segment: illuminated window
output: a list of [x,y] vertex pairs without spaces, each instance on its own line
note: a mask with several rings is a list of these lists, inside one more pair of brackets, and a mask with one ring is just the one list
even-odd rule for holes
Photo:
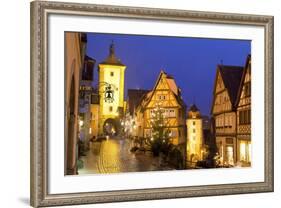
[[170,109],[169,116],[170,117],[175,117],[176,115],[175,114],[175,110],[174,109]]
[[171,137],[176,137],[177,133],[176,130],[171,130]]
[[240,145],[240,160],[242,161],[246,161],[246,143],[245,142],[241,142]]
[[239,157],[240,155],[240,161],[249,162],[251,162],[251,144],[246,141],[241,141],[240,144],[239,149],[240,147],[240,151],[239,155],[240,153]]
[[166,96],[164,95],[159,95],[158,98],[160,100],[165,100],[166,98]]
[[228,126],[229,121],[228,123],[228,121],[229,117],[227,115],[225,118],[225,126]]
[[232,117],[229,117],[229,125],[231,128],[232,124]]
[[232,125],[232,120],[231,115],[230,117],[229,115],[225,117],[225,126],[227,127],[231,127]]
[[234,161],[233,154],[234,156],[233,151],[233,146],[228,145],[226,148],[226,152],[227,162],[228,164],[233,165],[234,163]]
[[248,157],[249,155],[248,161],[251,162],[251,143],[249,143],[248,146]]
[[245,110],[239,111],[239,124],[250,124],[251,122],[251,112],[248,108],[248,110]]

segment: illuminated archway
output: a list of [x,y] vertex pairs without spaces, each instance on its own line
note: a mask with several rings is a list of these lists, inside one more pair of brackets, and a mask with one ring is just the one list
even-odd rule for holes
[[115,136],[120,134],[121,125],[119,120],[111,118],[110,118],[106,120],[105,121],[103,125],[103,131],[105,135]]

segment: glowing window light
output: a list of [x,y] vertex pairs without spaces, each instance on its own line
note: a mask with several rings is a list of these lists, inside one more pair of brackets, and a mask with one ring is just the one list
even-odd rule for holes
[[248,152],[249,158],[248,159],[250,163],[251,161],[251,144],[248,144]]
[[246,143],[245,142],[241,142],[240,145],[240,160],[241,160],[245,161],[246,159]]
[[233,154],[234,156],[234,151],[232,146],[228,146],[226,147],[227,153],[227,163],[231,165],[235,164],[234,163],[234,161]]

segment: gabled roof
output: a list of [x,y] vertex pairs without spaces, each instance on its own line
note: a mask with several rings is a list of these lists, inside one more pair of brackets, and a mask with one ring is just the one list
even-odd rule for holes
[[128,108],[130,115],[133,115],[134,111],[141,102],[143,98],[143,96],[147,94],[149,91],[150,90],[138,89],[128,89],[128,93],[127,97],[128,103]]
[[186,105],[182,99],[181,96],[180,90],[177,86],[173,77],[162,70],[161,70],[159,74],[156,82],[155,83],[153,90],[152,90],[144,95],[143,96],[141,101],[139,107],[143,107],[147,106],[150,101],[151,100],[159,82],[161,80],[162,76],[166,76],[167,83],[169,87],[169,89],[173,92],[174,96],[178,103],[180,105],[185,108],[186,106]]
[[244,82],[247,72],[248,67],[250,67],[250,71],[251,69],[251,57],[250,53],[247,57],[243,73],[241,80],[241,83],[240,84],[238,93],[236,102],[236,106],[238,106],[242,91]]
[[120,61],[121,60],[117,58],[115,54],[115,50],[114,43],[111,43],[110,47],[109,48],[109,54],[105,61],[104,61],[99,64],[107,64],[111,65],[126,66]]
[[238,94],[241,81],[243,73],[244,67],[238,66],[232,66],[222,65],[218,65],[218,69],[221,75],[224,85],[227,90],[231,102],[233,107],[236,107],[236,101],[238,97]]

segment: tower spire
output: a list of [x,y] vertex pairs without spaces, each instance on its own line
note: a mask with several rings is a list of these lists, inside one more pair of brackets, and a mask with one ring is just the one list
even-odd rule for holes
[[112,42],[111,42],[109,50],[110,56],[115,56],[115,49],[114,42],[112,39]]
[[105,61],[104,61],[99,64],[108,64],[113,65],[124,66],[126,65],[122,64],[121,60],[116,57],[115,50],[115,44],[113,40],[112,39],[108,49],[109,51],[107,52],[109,52],[108,56]]

